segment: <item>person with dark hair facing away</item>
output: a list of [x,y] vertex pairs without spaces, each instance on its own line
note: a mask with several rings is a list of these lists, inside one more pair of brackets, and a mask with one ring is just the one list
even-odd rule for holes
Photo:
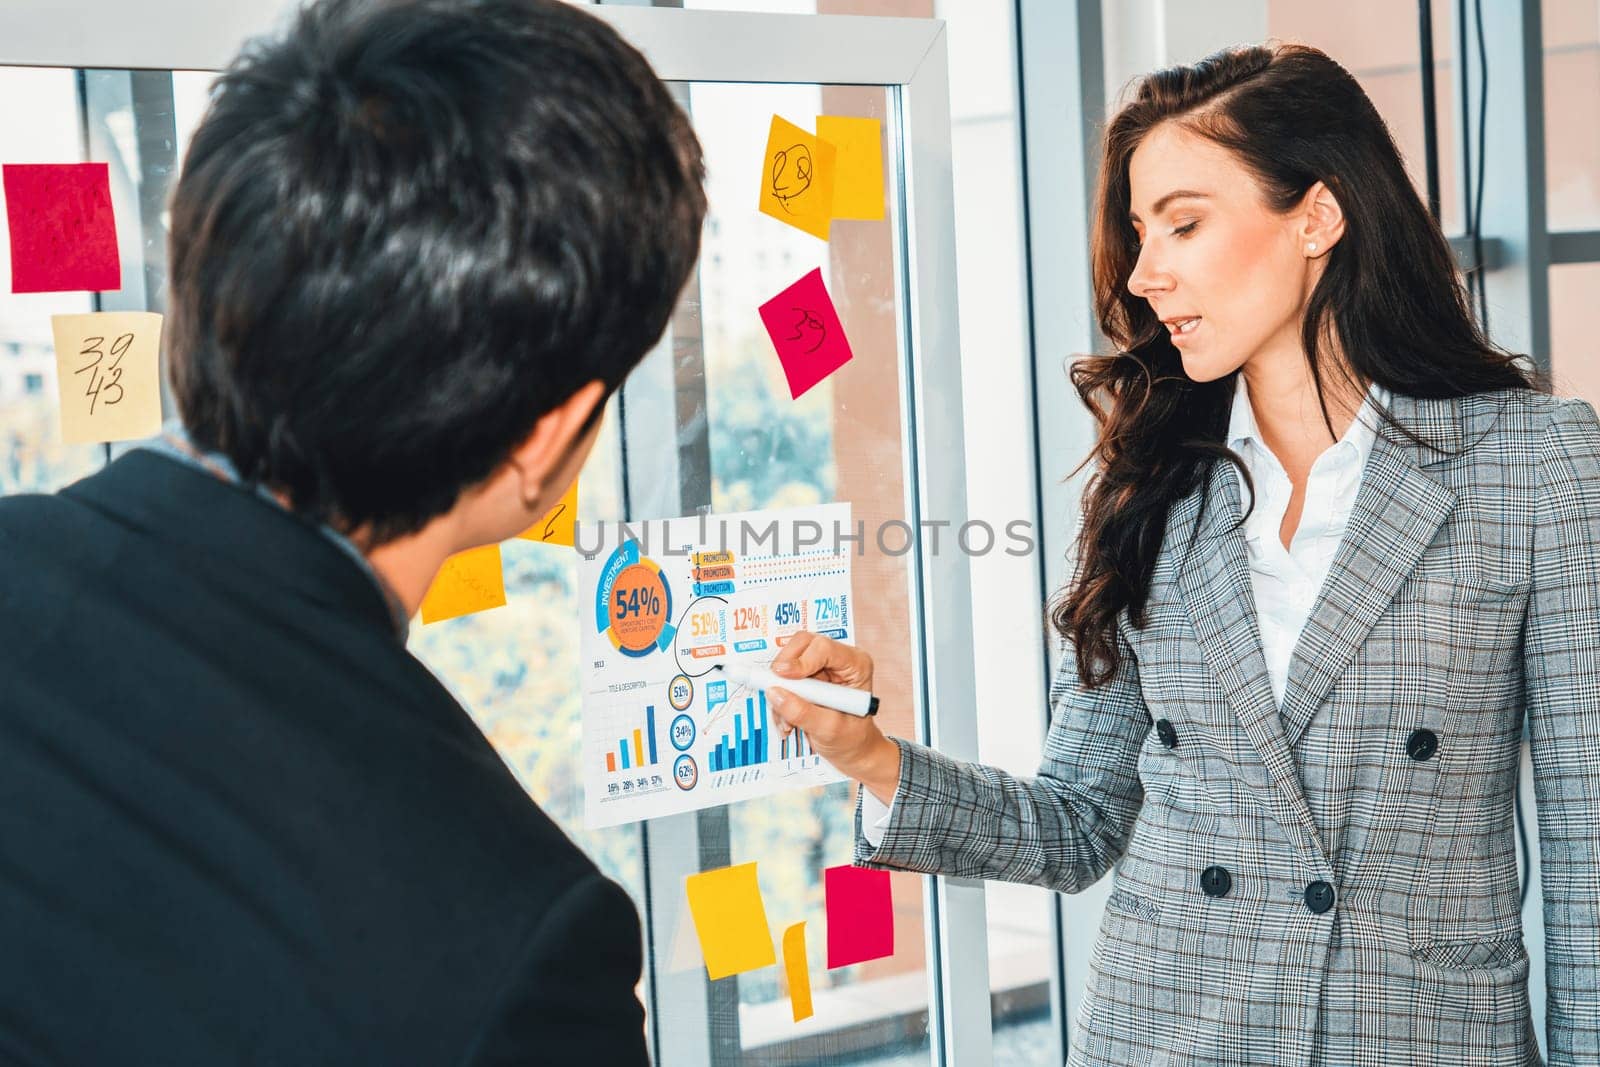
[[[1001,879],[1078,893],[1115,869],[1073,1034],[1069,1065],[1412,1065],[1518,1067],[1539,1061],[1528,989],[1514,816],[1524,719],[1531,749],[1542,861],[1547,1045],[1550,1065],[1600,1064],[1600,421],[1587,401],[1550,396],[1548,379],[1489,343],[1472,316],[1447,242],[1418,196],[1386,127],[1354,77],[1318,49],[1288,45],[1231,49],[1147,76],[1105,128],[1092,246],[1097,319],[1114,350],[1078,361],[1071,378],[1098,425],[1074,572],[1050,615],[1063,644],[1042,763],[1034,778],[957,760],[777,689],[768,694],[784,731],[797,726],[832,765],[860,781],[857,863],[957,877]],[[870,688],[873,665],[867,651],[800,634],[774,660],[773,671]]]
[[592,447],[606,400],[659,337],[697,255],[705,206],[701,152],[686,117],[640,55],[603,22],[558,0],[325,0],[302,10],[282,37],[252,43],[216,82],[172,196],[166,352],[182,425],[55,495],[0,499],[0,1061],[31,1064],[634,1064],[648,1061],[640,1002],[641,928],[631,903],[528,798],[462,708],[404,646],[407,623],[448,555],[524,531],[564,493]]

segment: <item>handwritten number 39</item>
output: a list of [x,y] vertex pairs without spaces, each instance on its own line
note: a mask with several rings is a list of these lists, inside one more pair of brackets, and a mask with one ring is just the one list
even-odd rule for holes
[[92,361],[74,372],[75,376],[86,373],[90,374],[85,394],[90,400],[90,415],[94,413],[96,402],[108,405],[119,403],[126,393],[120,383],[121,372],[120,362],[134,341],[134,335],[130,333],[119,336],[111,343],[109,351],[110,361],[103,370],[99,369],[108,353],[102,349],[106,338],[97,336],[86,338],[79,356],[94,356]]

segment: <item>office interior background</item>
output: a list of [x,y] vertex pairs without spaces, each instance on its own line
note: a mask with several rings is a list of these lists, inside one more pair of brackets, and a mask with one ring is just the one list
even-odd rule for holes
[[[818,254],[809,238],[754,213],[752,168],[771,116],[847,112],[895,120],[902,102],[893,75],[874,85],[676,81],[707,152],[711,200],[700,263],[661,347],[636,374],[581,479],[583,522],[850,500],[867,521],[905,516],[910,460],[960,439],[966,513],[944,519],[1029,523],[1036,550],[971,554],[968,618],[916,618],[917,557],[872,554],[856,563],[856,598],[880,604],[857,638],[877,656],[890,732],[965,744],[966,754],[1023,774],[1035,770],[1047,722],[1046,685],[1057,651],[1047,637],[1040,604],[1065,577],[1082,477],[1064,478],[1087,453],[1093,426],[1065,377],[1072,356],[1102,348],[1090,315],[1086,232],[1099,125],[1139,74],[1237,43],[1300,41],[1321,47],[1355,74],[1389,123],[1423,197],[1433,195],[1465,273],[1481,278],[1481,311],[1496,342],[1554,371],[1557,392],[1600,404],[1600,350],[1590,314],[1600,293],[1600,0],[1345,0],[683,0],[654,7],[791,14],[808,19],[806,40],[850,45],[859,15],[941,19],[947,67],[954,293],[914,293],[902,286],[907,220],[893,218],[829,249],[829,273],[860,281],[841,301],[858,354],[900,349],[909,301],[954,297],[960,365],[942,368],[961,395],[961,432],[908,422],[896,360],[861,358],[798,401],[789,400],[753,310]],[[943,887],[911,873],[892,876],[897,951],[890,958],[813,975],[816,1016],[793,1023],[779,967],[708,982],[681,901],[685,875],[734,862],[758,861],[769,909],[798,917],[820,913],[822,867],[850,860],[854,791],[846,784],[595,832],[582,827],[575,559],[547,545],[507,544],[507,608],[412,630],[410,646],[462,700],[530,792],[632,895],[645,918],[650,960],[641,986],[655,1059],[664,1064],[1060,1065],[1109,879],[1075,898],[1009,885]],[[110,161],[125,273],[119,293],[0,295],[0,493],[50,491],[95,470],[122,448],[59,444],[50,314],[164,307],[165,199],[204,105],[211,72],[43,65],[0,44],[0,155],[4,162]],[[927,649],[954,636],[970,643],[972,706],[929,712],[916,695]],[[1535,1022],[1544,1017],[1536,830],[1525,768],[1523,821],[1531,844],[1526,927]],[[892,190],[927,145],[892,145]]]

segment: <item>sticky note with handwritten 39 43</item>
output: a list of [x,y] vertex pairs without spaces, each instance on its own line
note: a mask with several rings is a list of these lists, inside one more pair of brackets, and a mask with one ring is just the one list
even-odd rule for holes
[[108,164],[102,163],[4,165],[0,170],[0,183],[4,189],[9,230],[13,293],[71,291],[116,291],[121,289],[121,268],[110,192]]
[[691,875],[686,880],[687,897],[709,976],[718,979],[772,965],[777,960],[757,878],[757,863],[751,862]]
[[875,118],[847,116],[817,116],[817,137],[834,146],[836,151],[832,217],[841,220],[880,220],[885,217],[884,158],[881,121]]
[[824,240],[829,238],[833,209],[836,153],[833,145],[774,114],[763,160],[759,205],[762,212]]
[[820,381],[851,360],[853,354],[819,268],[813,270],[761,306],[758,312],[777,351],[793,398],[798,398]]
[[500,545],[494,544],[468,550],[449,557],[435,577],[421,605],[421,617],[425,624],[458,617],[505,605],[506,599]]
[[161,428],[159,348],[163,316],[150,312],[102,312],[52,316],[51,323],[55,343],[62,440],[70,445],[143,439],[155,435]]
[[576,478],[557,503],[540,520],[527,530],[517,536],[521,539],[545,543],[557,544],[575,547],[575,524],[577,513],[578,482]]

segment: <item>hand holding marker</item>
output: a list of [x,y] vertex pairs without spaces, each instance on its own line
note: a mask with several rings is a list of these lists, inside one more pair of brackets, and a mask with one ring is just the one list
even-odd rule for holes
[[752,686],[764,690],[782,688],[813,704],[861,717],[876,715],[880,700],[868,691],[809,678],[792,679],[780,677],[764,667],[735,663],[720,663],[716,667],[738,686]]
[[[874,712],[878,701],[869,695],[873,686],[874,664],[867,652],[804,629],[793,635],[770,665],[777,687],[767,687],[768,701],[785,737],[792,728],[804,730],[809,746],[837,771],[860,782],[886,804],[891,803],[898,789],[901,757],[899,743],[880,732]],[[844,691],[838,703],[852,702],[855,714],[837,712],[802,696],[796,682],[823,680],[828,691]]]

